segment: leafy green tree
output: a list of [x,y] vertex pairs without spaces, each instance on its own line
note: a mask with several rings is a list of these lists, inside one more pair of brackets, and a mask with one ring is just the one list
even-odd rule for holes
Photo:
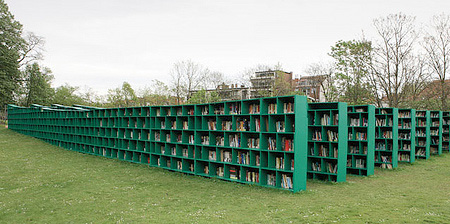
[[221,101],[221,99],[219,95],[216,91],[207,91],[203,89],[202,90],[195,92],[188,101],[188,103],[192,104],[196,104],[207,103],[217,102]]
[[77,94],[76,92],[78,91],[79,87],[71,86],[70,85],[66,83],[65,85],[60,86],[55,89],[55,93],[53,97],[53,103],[70,106],[74,104],[85,104],[85,102],[82,97]]
[[112,107],[127,107],[134,106],[138,104],[138,100],[134,90],[128,82],[123,82],[122,87],[120,88],[110,89],[108,90],[107,99],[107,106]]
[[123,106],[123,101],[124,97],[123,97],[121,89],[117,87],[117,88],[112,89],[108,89],[107,98],[107,107],[119,107]]
[[136,106],[135,105],[137,101],[137,98],[134,90],[128,82],[123,82],[121,92],[122,90],[122,95],[124,99],[124,103],[126,107],[132,106]]
[[371,55],[372,47],[370,42],[363,40],[352,40],[350,41],[339,41],[331,48],[331,52],[329,55],[335,59],[336,73],[340,85],[340,89],[342,92],[341,100],[353,105],[358,104],[364,104],[372,102],[374,99],[371,93],[368,81],[370,68],[367,66],[371,60]]
[[19,61],[21,48],[25,43],[24,39],[21,37],[22,31],[22,26],[19,22],[14,20],[14,16],[9,11],[8,7],[4,1],[0,0],[0,108],[4,107],[6,104],[14,101],[14,93],[18,90],[20,82]]
[[30,65],[27,65],[23,73],[25,78],[26,98],[25,106],[28,106],[34,103],[38,104],[45,105],[51,104],[53,95],[54,95],[54,90],[51,86],[51,82],[54,78],[51,72],[48,68],[41,68],[38,63],[34,63]]
[[273,96],[279,96],[290,95],[293,93],[292,80],[291,78],[288,78],[283,75],[277,75],[273,86]]
[[177,98],[170,95],[170,90],[168,86],[163,82],[158,80],[152,80],[152,84],[151,87],[142,89],[138,91],[138,102],[140,106],[161,105],[172,105],[177,104]]

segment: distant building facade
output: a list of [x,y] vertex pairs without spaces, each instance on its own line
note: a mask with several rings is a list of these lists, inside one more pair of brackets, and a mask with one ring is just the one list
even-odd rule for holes
[[326,101],[323,87],[326,86],[326,81],[327,83],[326,76],[324,75],[318,75],[314,76],[304,76],[293,80],[294,91],[298,91],[303,93],[310,99],[315,102],[324,102]]
[[216,90],[222,100],[226,101],[231,100],[236,100],[249,99],[250,97],[250,87],[247,87],[244,85],[233,84],[229,85],[223,83],[217,87]]
[[251,98],[257,98],[269,95],[272,95],[274,91],[275,82],[277,78],[281,78],[284,81],[289,85],[292,85],[292,72],[286,72],[279,70],[269,70],[267,71],[255,72],[255,76],[250,78],[251,86]]
[[[217,92],[217,93],[222,100],[223,101],[236,100],[249,99],[250,97],[250,87],[246,87],[245,85],[232,84],[230,85],[223,83],[219,85],[218,85],[216,89],[209,89],[205,90],[207,94],[209,94],[213,92]],[[193,90],[189,93],[191,93],[191,95],[201,90]]]
[[[312,76],[305,76],[293,79],[293,73],[279,70],[269,70],[265,71],[255,72],[254,76],[250,78],[250,86],[248,87],[243,85],[233,84],[229,85],[224,83],[218,85],[216,89],[208,89],[207,92],[217,92],[220,97],[223,101],[234,100],[238,100],[263,97],[272,95],[276,92],[275,87],[277,78],[282,81],[283,85],[287,85],[294,91],[298,91],[304,93],[312,102],[325,102],[325,98],[323,86],[326,86],[326,75]],[[192,90],[191,94],[198,92],[200,90]]]

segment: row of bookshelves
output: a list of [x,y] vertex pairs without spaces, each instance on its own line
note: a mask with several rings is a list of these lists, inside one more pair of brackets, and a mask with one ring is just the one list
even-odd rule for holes
[[450,150],[450,130],[449,132],[450,126],[450,112],[446,111],[447,112],[443,112],[442,117],[442,151],[447,152],[449,152]]
[[[56,109],[43,107],[36,105],[37,108],[42,109],[37,111],[30,108],[25,108],[20,112],[16,113],[16,115],[26,114],[26,118],[88,118],[97,117],[101,118],[120,117],[139,117],[182,116],[217,115],[256,114],[281,114],[294,113],[294,102],[293,97],[290,96],[286,97],[277,97],[225,102],[205,104],[174,106],[159,106],[145,107],[123,108],[116,108],[97,110],[88,110],[77,107],[64,107],[58,109],[75,109],[72,111],[62,112]],[[43,109],[44,110],[49,113],[42,114]]]
[[132,108],[86,108],[82,106],[66,107],[59,105],[47,107],[37,105],[27,108],[9,106],[9,128],[21,133],[32,136],[71,150],[133,162],[142,163],[166,169],[245,183],[254,183],[263,186],[287,189],[294,191],[306,189],[306,178],[340,182],[345,181],[348,174],[369,176],[373,174],[375,166],[388,169],[397,167],[397,162],[413,162],[417,158],[427,158],[431,154],[439,154],[448,149],[448,133],[449,113],[437,111],[417,111],[409,109],[385,108],[376,108],[370,105],[348,106],[344,103],[306,103],[306,98],[299,96],[288,96],[195,105],[140,107]]
[[261,116],[235,116],[229,117],[225,116],[213,117],[187,117],[153,118],[142,118],[138,117],[132,118],[109,118],[77,119],[47,119],[43,118],[37,119],[22,119],[15,125],[29,125],[31,129],[35,125],[39,125],[55,127],[73,127],[96,128],[125,128],[148,129],[186,130],[213,130],[236,131],[291,132],[295,129],[294,122],[294,115],[273,115]]

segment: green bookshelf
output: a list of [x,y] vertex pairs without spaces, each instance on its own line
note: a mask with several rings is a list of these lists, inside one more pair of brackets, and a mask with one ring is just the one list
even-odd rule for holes
[[347,174],[367,176],[374,174],[374,159],[375,137],[375,107],[372,105],[360,105],[358,106],[348,106],[347,112],[348,116],[348,141],[347,164]]
[[294,192],[306,189],[308,133],[301,130],[307,130],[307,113],[308,105],[305,96],[284,96],[257,99],[233,101],[205,104],[122,108],[94,108],[78,105],[71,107],[59,105],[48,107],[37,105],[27,108],[18,107],[13,105],[8,106],[9,128],[20,133],[32,136],[58,146],[83,153],[148,165],[173,171],[247,184],[252,184],[266,187],[289,190]]
[[415,152],[416,152],[415,148],[416,140],[415,142],[416,126],[416,109],[398,109],[398,161],[401,162],[413,163],[415,160]]
[[443,130],[443,112],[441,111],[430,111],[430,154],[433,155],[441,155],[442,153],[442,148],[443,144],[442,140],[443,134],[442,136]]
[[398,108],[376,108],[375,113],[376,120],[375,139],[375,165],[380,167],[389,169],[396,168],[398,164],[398,124]]
[[339,103],[309,103],[308,116],[308,166],[307,174],[309,179],[315,179],[339,182],[342,182],[346,181],[346,170],[347,148],[348,141],[346,137],[348,132],[347,119],[347,104],[338,102]]
[[421,159],[428,159],[430,155],[430,140],[431,142],[430,133],[430,111],[422,110],[417,110],[416,113],[416,133],[415,137],[416,141],[415,148],[415,154],[416,158]]
[[449,142],[450,134],[449,130],[450,126],[450,112],[448,111],[444,111],[443,113],[442,138],[442,151],[445,152],[449,152],[450,146],[450,140]]

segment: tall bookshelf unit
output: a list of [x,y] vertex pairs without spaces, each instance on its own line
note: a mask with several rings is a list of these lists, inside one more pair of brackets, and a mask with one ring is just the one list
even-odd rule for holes
[[308,178],[313,179],[325,180],[329,181],[342,182],[346,181],[346,170],[347,148],[348,141],[347,140],[348,133],[347,118],[347,104],[339,102],[337,103],[309,103],[308,116],[308,161],[307,168]]
[[442,151],[445,152],[449,152],[450,150],[450,134],[449,130],[450,126],[450,111],[444,111],[443,113],[443,117],[442,134]]
[[415,160],[415,148],[416,120],[415,118],[416,114],[416,109],[398,109],[398,161],[401,162],[413,163]]
[[362,105],[358,106],[348,106],[347,112],[348,116],[348,141],[347,164],[347,173],[357,175],[368,176],[374,174],[374,159],[375,137],[375,107],[372,105]]
[[443,121],[442,119],[443,115],[443,111],[430,111],[430,120],[431,118],[430,125],[430,139],[431,137],[430,144],[430,154],[433,155],[441,155],[442,153],[442,129]]
[[417,110],[416,113],[416,138],[415,154],[416,158],[423,159],[428,159],[430,155],[430,144],[431,140],[430,135],[430,111],[422,110]]
[[375,116],[376,118],[375,145],[375,165],[380,167],[389,169],[396,168],[398,164],[398,108],[376,108]]
[[183,173],[215,178],[235,182],[288,190],[294,192],[306,189],[308,132],[307,113],[308,105],[305,96],[284,96],[276,97],[193,105],[163,106],[100,109],[77,106],[63,108],[56,105],[52,107],[34,106],[30,108],[22,108],[9,105],[8,110],[9,128],[16,131],[74,151],[143,164]]

